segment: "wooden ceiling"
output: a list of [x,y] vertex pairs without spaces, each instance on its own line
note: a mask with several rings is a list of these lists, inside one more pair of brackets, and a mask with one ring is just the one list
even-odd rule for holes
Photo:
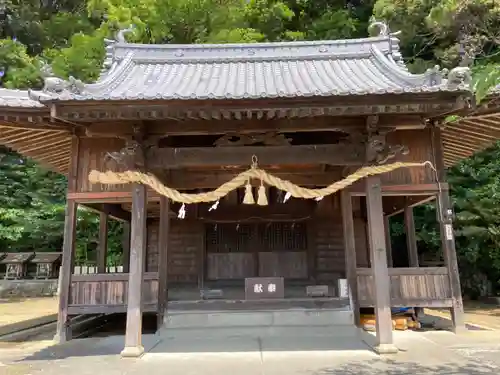
[[5,146],[15,151],[36,161],[49,169],[67,175],[69,168],[69,164],[71,152],[71,142],[72,136],[70,130],[63,128],[37,126],[33,124],[21,124],[4,122],[0,121],[0,144]]
[[443,143],[444,160],[447,167],[450,167],[461,160],[471,156],[476,152],[483,150],[491,146],[500,139],[500,104],[495,111],[487,113],[468,116],[446,126],[442,133]]

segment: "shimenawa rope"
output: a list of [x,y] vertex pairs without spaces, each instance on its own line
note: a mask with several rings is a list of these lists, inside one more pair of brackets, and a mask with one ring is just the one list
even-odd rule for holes
[[94,184],[98,183],[111,185],[118,184],[140,183],[148,186],[160,194],[165,196],[173,201],[185,204],[190,204],[216,201],[238,188],[246,185],[244,204],[254,204],[250,180],[258,178],[261,182],[259,193],[258,205],[267,205],[267,197],[261,196],[266,192],[262,187],[264,183],[277,188],[288,193],[295,198],[312,199],[318,199],[334,193],[365,177],[389,172],[404,167],[408,168],[429,166],[433,170],[435,169],[430,161],[422,162],[397,162],[389,164],[363,167],[347,177],[324,188],[312,189],[301,187],[291,182],[272,175],[257,166],[256,158],[254,158],[252,167],[236,176],[231,180],[223,184],[216,189],[208,192],[194,194],[182,193],[166,186],[154,175],[137,171],[113,172],[114,171],[101,172],[94,170],[89,173],[89,181]]

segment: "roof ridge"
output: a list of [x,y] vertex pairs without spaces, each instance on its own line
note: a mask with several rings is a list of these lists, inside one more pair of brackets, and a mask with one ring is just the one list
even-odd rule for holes
[[279,60],[287,58],[292,59],[306,59],[323,58],[320,56],[357,57],[370,52],[370,45],[377,45],[382,52],[391,54],[396,61],[402,62],[402,57],[399,51],[399,39],[394,37],[400,33],[390,33],[387,25],[381,22],[374,22],[368,29],[372,31],[378,28],[378,34],[370,37],[351,39],[303,41],[269,42],[258,43],[178,44],[156,44],[128,43],[125,38],[125,34],[132,32],[136,29],[133,25],[118,32],[114,40],[105,39],[106,53],[102,75],[106,75],[106,70],[110,70],[116,63],[132,52],[136,61],[156,61],[161,60],[171,62],[192,60],[197,62],[206,61],[242,60],[249,61],[270,59]]

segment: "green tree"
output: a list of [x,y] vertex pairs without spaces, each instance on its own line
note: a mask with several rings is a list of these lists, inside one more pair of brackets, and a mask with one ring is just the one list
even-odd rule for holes
[[21,251],[33,249],[38,251],[55,250],[60,249],[62,244],[62,238],[61,234],[63,227],[65,204],[64,198],[66,186],[66,182],[64,177],[41,168],[31,161],[2,148],[0,154],[0,245],[2,250]]

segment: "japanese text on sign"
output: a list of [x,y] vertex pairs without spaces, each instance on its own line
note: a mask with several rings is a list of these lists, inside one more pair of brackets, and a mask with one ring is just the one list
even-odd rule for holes
[[279,277],[258,277],[256,278],[249,278],[245,279],[245,293],[247,299],[255,299],[278,298],[284,298],[284,282],[283,278]]

